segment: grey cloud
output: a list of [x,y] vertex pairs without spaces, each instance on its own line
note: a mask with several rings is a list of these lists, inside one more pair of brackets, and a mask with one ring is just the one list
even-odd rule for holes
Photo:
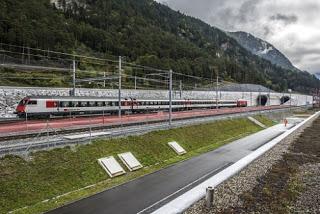
[[[296,66],[302,69],[306,69],[312,73],[320,70],[320,58],[314,57],[308,58],[320,54],[320,47],[317,47],[320,40],[320,32],[316,33],[320,26],[319,16],[320,4],[320,0],[272,0],[201,0],[156,0],[158,1],[167,2],[170,7],[176,10],[179,10],[189,15],[199,18],[212,25],[227,31],[246,31],[254,35],[270,42],[288,56]],[[309,34],[308,29],[310,29],[313,35]]]
[[269,26],[264,26],[263,29],[263,34],[266,38],[267,37],[271,34],[272,34],[272,30],[273,31]]
[[298,17],[295,15],[287,15],[278,13],[278,14],[271,16],[269,19],[273,21],[278,21],[282,22],[286,25],[292,24],[297,22],[298,21]]
[[260,4],[261,0],[248,0],[244,2],[240,7],[238,14],[239,21],[246,23],[251,20],[255,18],[253,15],[254,15],[258,5]]

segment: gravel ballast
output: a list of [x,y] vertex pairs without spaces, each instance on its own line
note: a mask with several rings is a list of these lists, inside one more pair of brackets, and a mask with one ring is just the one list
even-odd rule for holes
[[[267,195],[271,201],[275,192],[274,187],[269,188],[268,184],[274,176],[279,183],[276,187],[279,188],[279,195],[283,194],[283,189],[294,188],[295,194],[289,194],[285,196],[283,201],[287,202],[287,198],[291,199],[290,203],[284,205],[284,209],[279,212],[303,212],[308,209],[311,213],[317,213],[316,210],[319,211],[319,197],[320,193],[318,181],[320,176],[319,169],[319,163],[311,165],[305,164],[299,167],[294,179],[290,178],[292,171],[296,172],[289,167],[288,174],[282,175],[277,174],[277,169],[282,169],[276,165],[282,163],[285,156],[290,155],[297,152],[292,150],[292,146],[297,140],[301,139],[300,135],[309,127],[313,124],[314,119],[309,121],[295,132],[283,140],[278,144],[235,176],[216,187],[214,197],[214,205],[211,209],[206,208],[204,198],[185,211],[186,214],[203,213],[250,213],[255,212],[262,213],[264,212],[269,213],[274,211],[272,206],[266,205],[265,198]],[[292,184],[297,184],[297,187],[292,187]],[[316,122],[320,124],[320,118]],[[277,176],[281,177],[283,179],[278,179]],[[267,192],[271,189],[274,192]],[[280,200],[278,198],[274,200]],[[298,195],[297,197],[292,197]],[[320,140],[320,132],[319,137]]]

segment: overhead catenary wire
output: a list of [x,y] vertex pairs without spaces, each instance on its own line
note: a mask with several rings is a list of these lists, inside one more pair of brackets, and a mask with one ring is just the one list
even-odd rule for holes
[[[70,63],[68,64],[71,65],[71,61],[74,59],[84,67],[88,64],[97,65],[93,70],[89,70],[78,68],[82,66],[77,66],[77,73],[90,73],[93,75],[105,74],[105,66],[109,69],[113,70],[117,69],[117,65],[119,62],[119,60],[107,58],[101,58],[55,51],[41,49],[15,45],[0,43],[0,52],[12,54],[31,56],[42,59],[49,60],[59,60],[59,65],[66,63]],[[169,83],[168,79],[169,73],[169,69],[163,69],[155,68],[150,66],[140,65],[133,62],[129,62],[123,61],[122,64],[123,74],[126,75],[125,73],[130,73],[130,69],[135,70],[142,70],[142,72],[138,72],[135,76],[131,75],[130,79],[143,80],[160,83],[167,84]],[[214,81],[209,78],[187,74],[172,71],[173,78],[172,81],[174,87],[178,84],[180,89],[180,81],[183,81],[183,88],[195,88],[195,86],[192,86],[190,82],[200,81],[196,83],[197,88],[206,88],[210,89],[209,84]],[[39,70],[54,70],[52,71],[60,70],[52,67],[41,66],[36,68]],[[17,48],[16,49],[20,48],[22,51],[3,50],[4,46],[5,47]],[[219,85],[224,84],[233,84],[219,79]],[[64,67],[61,72],[64,68],[67,73],[73,69]],[[160,79],[152,78],[147,78],[147,76],[158,76]],[[116,72],[107,72],[107,76],[113,74]],[[34,67],[27,67],[31,65],[24,65],[28,68],[37,69]],[[96,80],[101,82],[101,78],[97,77]],[[37,51],[43,54],[42,55],[38,53],[32,53]],[[104,68],[100,70],[99,66],[103,66]],[[46,61],[38,61],[42,63],[46,63]],[[9,56],[16,60],[20,59]],[[63,59],[62,56],[67,56]],[[160,88],[160,85],[155,86]],[[129,78],[130,75],[125,77]],[[31,61],[35,61],[34,59]]]

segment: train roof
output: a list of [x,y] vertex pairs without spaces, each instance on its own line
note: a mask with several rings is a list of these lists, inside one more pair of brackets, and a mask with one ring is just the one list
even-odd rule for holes
[[[53,100],[59,99],[68,100],[66,99],[79,100],[107,100],[105,99],[114,100],[118,100],[118,98],[114,97],[104,97],[86,96],[27,96],[24,98],[33,99],[55,99]],[[214,97],[213,99],[172,99],[172,101],[186,101],[184,100],[193,101],[215,101]],[[170,101],[167,99],[146,99],[132,98],[138,101]],[[219,100],[220,102],[223,101],[233,101],[235,102],[237,100]],[[124,97],[126,98],[122,98],[122,100],[130,99],[130,97]]]
[[114,97],[103,97],[87,96],[26,96],[26,98],[33,99],[118,99]]

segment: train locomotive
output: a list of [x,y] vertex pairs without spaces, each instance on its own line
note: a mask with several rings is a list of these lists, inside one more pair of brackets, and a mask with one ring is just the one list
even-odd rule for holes
[[[53,97],[43,96],[29,96],[22,99],[16,107],[16,114],[21,118],[27,117],[32,118],[40,118],[58,116],[83,115],[88,114],[103,114],[107,115],[119,112],[119,104],[118,99],[113,98],[85,97],[73,97],[69,96],[67,97],[57,96]],[[247,107],[247,101],[245,100],[203,100],[182,99],[178,100],[172,100],[172,111],[183,110],[187,110],[203,108],[216,108],[217,103],[219,108],[226,107]],[[152,99],[143,99],[125,98],[121,100],[121,112],[140,113],[162,111],[168,110],[170,105],[168,100]]]

